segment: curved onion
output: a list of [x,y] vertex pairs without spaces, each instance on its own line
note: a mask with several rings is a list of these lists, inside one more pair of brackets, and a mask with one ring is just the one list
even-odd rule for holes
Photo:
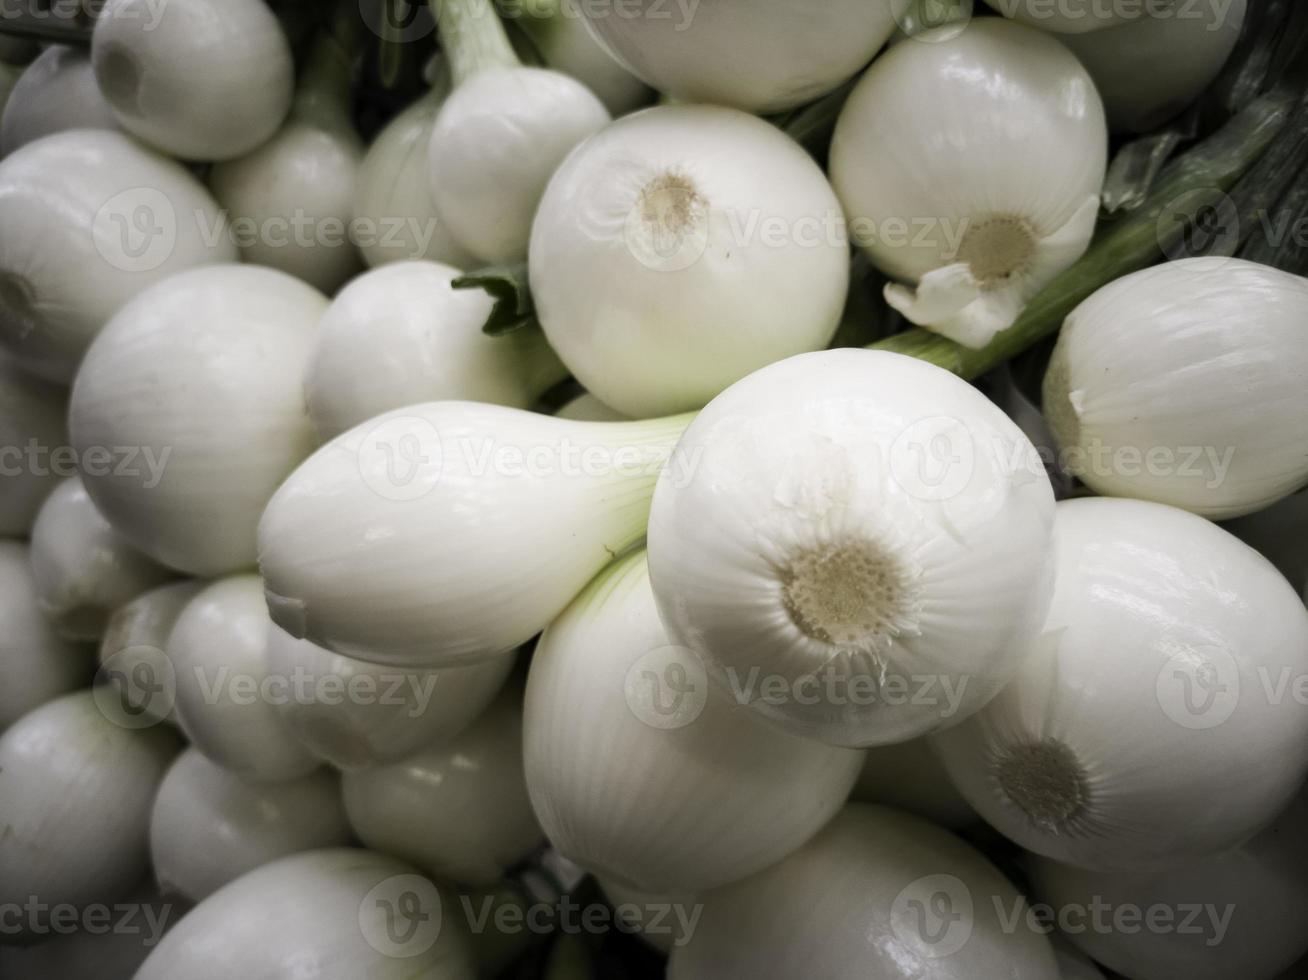
[[492,884],[542,842],[543,836],[531,808],[524,779],[521,713],[514,690],[506,691],[472,726],[451,740],[436,743],[392,765],[345,773],[342,780],[345,805],[351,826],[367,847],[394,855],[436,875],[474,886]]
[[689,944],[672,952],[668,980],[695,980],[725,977],[788,980],[805,975],[840,980],[981,980],[1049,980],[1056,975],[1055,957],[1049,941],[1037,931],[1007,928],[1003,915],[1023,900],[1013,885],[976,850],[928,822],[885,808],[853,804],[840,813],[813,841],[781,863],[739,883],[701,896],[705,910]]
[[320,764],[280,722],[275,702],[292,695],[284,679],[271,676],[265,654],[270,626],[259,577],[250,574],[218,580],[201,591],[184,609],[170,634],[167,650],[176,672],[176,709],[180,727],[200,750],[217,764],[251,780],[273,782],[293,780],[310,772]]
[[134,980],[250,980],[255,977],[311,976],[315,980],[474,980],[476,973],[466,940],[457,928],[442,927],[440,898],[435,886],[402,863],[361,849],[331,849],[290,856],[252,871],[214,893],[184,918],[151,953]]
[[955,787],[944,766],[925,737],[900,743],[868,749],[862,771],[851,793],[851,799],[858,802],[893,806],[951,829],[963,828],[980,821],[977,813]]
[[956,724],[987,701],[1021,666],[1021,638],[1037,629],[1049,596],[1053,493],[1032,446],[1016,425],[972,386],[925,362],[886,352],[846,349],[798,356],[760,370],[721,394],[692,423],[676,452],[694,463],[689,480],[667,471],[656,489],[649,525],[650,570],[661,615],[674,641],[697,651],[713,683],[779,726],[838,745],[887,745]]
[[118,129],[116,119],[99,90],[89,58],[82,50],[62,45],[51,45],[27,67],[12,91],[0,117],[0,157],[6,156],[20,147],[47,135],[71,129]]
[[271,493],[316,443],[301,387],[316,325],[328,302],[319,292],[283,273],[257,267],[226,265],[194,270],[161,283],[121,309],[93,345],[74,386],[69,412],[73,446],[82,454],[94,447],[138,447],[130,467],[104,468],[86,478],[88,490],[116,529],[143,551],[170,566],[197,576],[216,576],[254,566],[255,528]]
[[0,497],[0,536],[27,537],[40,506],[65,473],[61,474],[55,466],[54,452],[68,446],[66,422],[67,390],[35,377],[22,369],[7,355],[0,353],[0,480],[4,490]]
[[32,900],[52,905],[116,901],[147,874],[147,834],[150,810],[157,787],[178,747],[175,736],[165,728],[136,732],[115,725],[102,713],[92,692],[82,691],[53,700],[25,716],[0,735],[0,825],[6,829],[0,837],[0,906],[23,908]]
[[297,640],[275,625],[270,628],[267,654],[270,674],[291,679],[296,695],[278,707],[281,721],[312,754],[342,770],[360,769],[398,761],[427,746],[454,738],[480,716],[497,694],[516,661],[516,653],[502,655],[468,667],[406,672],[332,653],[305,640]]
[[775,127],[745,113],[717,106],[662,106],[620,119],[581,145],[555,172],[537,210],[531,238],[528,270],[537,312],[552,346],[586,389],[629,418],[645,418],[698,408],[736,380],[782,357],[827,346],[838,326],[849,282],[849,258],[840,205],[824,174],[800,146]]
[[121,605],[174,577],[172,572],[160,566],[126,541],[103,517],[89,496],[82,480],[76,477],[66,480],[49,495],[38,514],[32,532],[31,565],[38,606],[60,634],[72,640],[96,641],[104,634],[111,613]]
[[580,0],[532,0],[524,6],[523,17],[517,21],[531,40],[548,66],[578,79],[599,98],[611,115],[616,118],[650,103],[655,94],[648,86],[620,64],[587,27]]
[[0,541],[0,658],[0,733],[27,713],[65,693],[84,685],[92,674],[91,658],[86,648],[62,637],[38,608],[38,598],[29,563],[29,548],[20,542]]
[[1236,844],[1256,833],[1285,805],[1308,773],[1308,715],[1284,687],[1308,672],[1308,610],[1271,564],[1225,531],[1184,511],[1145,502],[1094,498],[1060,503],[1056,523],[1058,566],[1055,594],[1042,637],[1020,651],[1027,659],[1013,682],[980,712],[934,742],[959,790],[988,822],[1027,849],[1069,863],[1096,869],[1136,870],[1166,868]]
[[205,188],[183,167],[156,154],[119,132],[75,130],[55,134],[23,147],[0,162],[0,344],[28,370],[60,383],[70,382],[87,347],[108,320],[126,302],[155,283],[199,264],[236,260],[237,250],[221,233],[218,206]]
[[753,112],[776,112],[816,99],[859,71],[888,39],[896,26],[893,12],[903,0],[825,0],[820,4],[799,4],[786,0],[725,0],[703,4],[669,3],[656,0],[590,0],[579,3],[593,31],[633,73],[677,101],[725,104]]
[[[725,697],[711,697],[694,654],[673,648],[659,619],[644,553],[636,552],[603,572],[545,632],[533,656],[525,706],[526,773],[533,806],[551,843],[568,858],[606,879],[651,892],[697,892],[744,878],[787,856],[815,834],[843,805],[862,764],[862,754],[775,731]],[[679,671],[691,679],[687,687],[672,687]]]
[[[1070,470],[1100,494],[1155,500],[1219,520],[1263,509],[1308,483],[1308,429],[1301,422],[1308,414],[1308,347],[1303,344],[1302,326],[1308,315],[1308,279],[1253,262],[1229,258],[1194,258],[1174,261],[1123,277],[1097,291],[1067,317],[1044,382],[1044,411]],[[1131,357],[1120,358],[1123,343],[1130,344]]]
[[192,747],[177,758],[161,783],[150,820],[150,851],[156,877],[166,894],[179,894],[197,903],[227,883],[256,868],[293,853],[348,844],[351,837],[340,796],[340,778],[324,770],[278,785],[250,783],[216,765]]
[[130,133],[174,156],[192,160],[227,160],[248,152],[272,136],[291,107],[294,76],[293,56],[277,19],[261,0],[106,0],[96,20],[91,52],[96,78],[119,123]]
[[459,399],[526,408],[568,374],[537,329],[520,329],[500,338],[483,333],[493,302],[482,290],[455,290],[450,284],[463,273],[449,266],[421,261],[389,264],[358,277],[336,297],[319,324],[305,385],[309,411],[322,438],[329,438],[392,409],[428,401]]
[[1093,234],[1107,162],[1107,134],[1102,103],[1087,72],[1062,44],[1045,34],[995,18],[974,20],[962,30],[945,26],[913,43],[896,45],[863,76],[840,113],[831,148],[831,177],[849,220],[852,237],[886,275],[901,281],[886,286],[886,299],[909,320],[970,347],[979,347],[1010,326],[1033,295],[1083,254]]

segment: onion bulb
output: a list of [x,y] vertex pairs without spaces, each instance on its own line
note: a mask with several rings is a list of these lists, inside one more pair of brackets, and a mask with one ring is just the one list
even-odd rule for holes
[[[4,490],[0,498],[0,537],[28,537],[40,505],[59,481],[61,474],[55,464],[54,451],[67,453],[68,442],[66,425],[67,390],[38,378],[21,369],[13,359],[0,351],[0,477]],[[71,475],[73,461],[62,459],[70,468],[63,476]]]
[[197,747],[214,762],[252,781],[283,782],[305,776],[320,764],[285,728],[278,715],[276,703],[292,695],[287,679],[272,676],[265,654],[270,626],[259,578],[251,574],[222,579],[207,586],[182,611],[169,637],[167,650],[176,672],[176,709],[180,727]]
[[51,135],[19,149],[0,162],[0,344],[31,372],[61,383],[71,382],[86,347],[121,305],[154,284],[185,269],[212,262],[235,261],[236,247],[221,233],[218,206],[202,185],[183,167],[152,152],[122,134],[108,131],[75,130]]
[[0,157],[6,156],[20,147],[47,135],[73,129],[118,129],[115,117],[100,92],[88,57],[83,51],[65,45],[50,45],[25,69],[3,107],[3,114],[0,118]]
[[[175,736],[165,728],[136,732],[114,725],[100,709],[90,690],[63,696],[27,714],[0,735],[0,879],[0,907],[25,910],[32,900],[51,906],[117,901],[145,876],[148,867],[147,828],[155,792],[178,746]],[[44,924],[28,922],[18,933],[19,942],[32,941]],[[12,915],[6,914],[6,933],[12,928]]]
[[92,38],[91,56],[99,86],[124,130],[174,156],[190,160],[228,160],[245,154],[272,136],[291,108],[294,79],[292,53],[276,17],[261,0],[106,0],[97,18]]
[[1295,696],[1308,669],[1308,610],[1271,564],[1222,529],[1183,511],[1151,503],[1098,498],[1062,502],[1057,509],[1057,586],[1043,634],[1017,651],[1025,660],[1015,680],[980,712],[934,741],[956,786],[983,817],[1006,836],[1038,854],[1092,869],[1133,871],[1173,866],[1237,844],[1255,834],[1285,806],[1308,772],[1308,715]]
[[282,723],[318,758],[346,771],[399,761],[428,745],[449,740],[467,728],[490,704],[514,665],[516,654],[499,655],[468,667],[404,672],[335,654],[307,641],[297,640],[275,625],[271,627],[267,652],[270,674],[290,679],[296,694],[278,706]]
[[979,821],[977,813],[959,793],[927,739],[919,738],[904,742],[868,749],[862,771],[851,795],[854,801],[895,807],[951,829],[965,828]]
[[509,689],[469,728],[449,741],[435,743],[394,764],[345,773],[342,780],[345,805],[351,826],[366,846],[411,862],[425,872],[472,886],[488,885],[500,879],[506,870],[523,859],[544,839],[529,802],[523,771],[523,726],[516,690]]
[[851,804],[812,841],[784,861],[746,880],[701,896],[705,911],[689,943],[673,951],[668,980],[750,977],[756,980],[791,980],[802,975],[835,980],[1001,980],[1050,980],[1058,974],[1050,941],[1037,931],[1010,927],[1004,915],[1024,901],[1014,886],[980,853],[935,825],[888,808]]
[[975,389],[942,369],[895,353],[844,349],[801,355],[760,370],[722,393],[691,424],[676,452],[694,465],[688,481],[665,474],[656,489],[649,525],[649,562],[655,595],[672,640],[696,651],[714,685],[788,731],[846,746],[888,745],[957,723],[989,700],[1020,666],[1022,640],[1040,626],[1050,591],[1053,493],[1032,445],[1012,421]]
[[134,447],[129,466],[104,467],[86,477],[89,492],[114,527],[134,544],[163,563],[194,575],[209,577],[253,567],[255,559],[255,529],[262,510],[275,488],[316,443],[304,402],[303,380],[317,323],[328,303],[320,293],[286,274],[252,266],[221,266],[189,271],[156,286],[123,308],[93,345],[73,388],[69,424],[74,447],[83,455],[95,447]]
[[1062,44],[1041,32],[992,17],[930,31],[915,43],[896,45],[862,77],[840,114],[831,148],[831,178],[850,222],[851,237],[894,282],[886,286],[886,300],[909,320],[970,347],[979,347],[1010,326],[1034,294],[1083,254],[1093,234],[1107,162],[1107,131],[1102,103],[1086,70]]
[[634,419],[699,408],[726,386],[758,368],[789,355],[826,347],[838,326],[849,282],[849,259],[841,208],[824,174],[800,146],[775,127],[739,111],[714,106],[661,106],[619,120],[581,146],[559,167],[543,197],[532,231],[529,271],[537,312],[551,344],[579,381],[606,404]]
[[482,290],[455,290],[450,284],[462,274],[452,267],[424,261],[392,263],[362,275],[343,289],[319,322],[305,386],[309,410],[320,435],[328,439],[389,410],[422,402],[459,399],[527,408],[567,374],[538,329],[519,329],[499,338],[482,332],[493,302]]
[[[1076,308],[1065,321],[1044,382],[1044,410],[1068,469],[1098,493],[1151,500],[1180,507],[1214,519],[1232,518],[1267,507],[1308,483],[1308,348],[1303,343],[1303,325],[1308,315],[1308,279],[1245,260],[1222,258],[1181,259],[1132,274],[1105,286]],[[1131,357],[1121,357],[1122,343],[1129,343]]]
[[465,935],[441,919],[451,917],[452,909],[443,909],[436,886],[399,861],[366,851],[342,848],[296,854],[260,867],[215,892],[174,927],[146,960],[134,980],[249,980],[253,978],[298,977],[326,980],[474,980],[476,972]]
[[340,780],[326,769],[289,782],[274,785],[251,783],[219,767],[194,748],[187,749],[176,759],[162,781],[150,819],[150,851],[155,874],[165,894],[178,894],[196,903],[247,872],[290,854],[350,843],[350,834],[340,796]]
[[689,419],[682,417],[627,423],[574,422],[503,407],[465,402],[441,402],[405,407],[370,420],[330,441],[292,473],[268,504],[259,529],[260,564],[273,619],[290,634],[351,657],[397,666],[434,668],[464,664],[516,649],[546,626],[600,569],[644,536],[654,482],[663,468],[687,476],[673,449]]
[[697,892],[744,878],[780,860],[808,840],[843,806],[863,762],[861,753],[777,732],[725,697],[712,696],[694,654],[673,647],[659,619],[644,552],[636,552],[603,571],[547,629],[533,656],[525,706],[526,772],[533,805],[550,842],[568,858],[605,879],[650,892]]

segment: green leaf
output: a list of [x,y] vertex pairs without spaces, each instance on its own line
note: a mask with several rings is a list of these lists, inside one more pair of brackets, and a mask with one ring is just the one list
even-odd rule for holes
[[502,336],[517,330],[538,326],[528,280],[526,263],[510,266],[492,266],[470,272],[454,280],[452,284],[455,289],[483,289],[492,299],[494,305],[482,331],[491,336]]

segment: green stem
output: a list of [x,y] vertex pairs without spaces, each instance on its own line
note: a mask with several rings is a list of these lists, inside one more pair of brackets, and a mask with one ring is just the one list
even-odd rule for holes
[[309,53],[297,87],[293,111],[297,116],[335,126],[348,121],[348,111],[353,92],[354,76],[354,60],[350,51],[357,34],[341,37],[338,32],[324,30],[318,34]]
[[443,48],[450,60],[452,76],[456,87],[481,72],[494,69],[518,67],[521,63],[513,49],[503,25],[496,13],[490,0],[430,0],[437,22]]

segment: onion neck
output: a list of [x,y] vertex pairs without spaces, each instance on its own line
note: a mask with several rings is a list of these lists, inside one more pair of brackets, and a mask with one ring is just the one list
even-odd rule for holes
[[316,39],[311,49],[296,91],[293,112],[296,117],[332,126],[347,125],[354,78],[351,36],[341,37],[325,30]]
[[522,64],[513,49],[503,25],[489,0],[430,0],[437,23],[443,48],[449,59],[452,76],[456,87],[485,71],[518,67]]

